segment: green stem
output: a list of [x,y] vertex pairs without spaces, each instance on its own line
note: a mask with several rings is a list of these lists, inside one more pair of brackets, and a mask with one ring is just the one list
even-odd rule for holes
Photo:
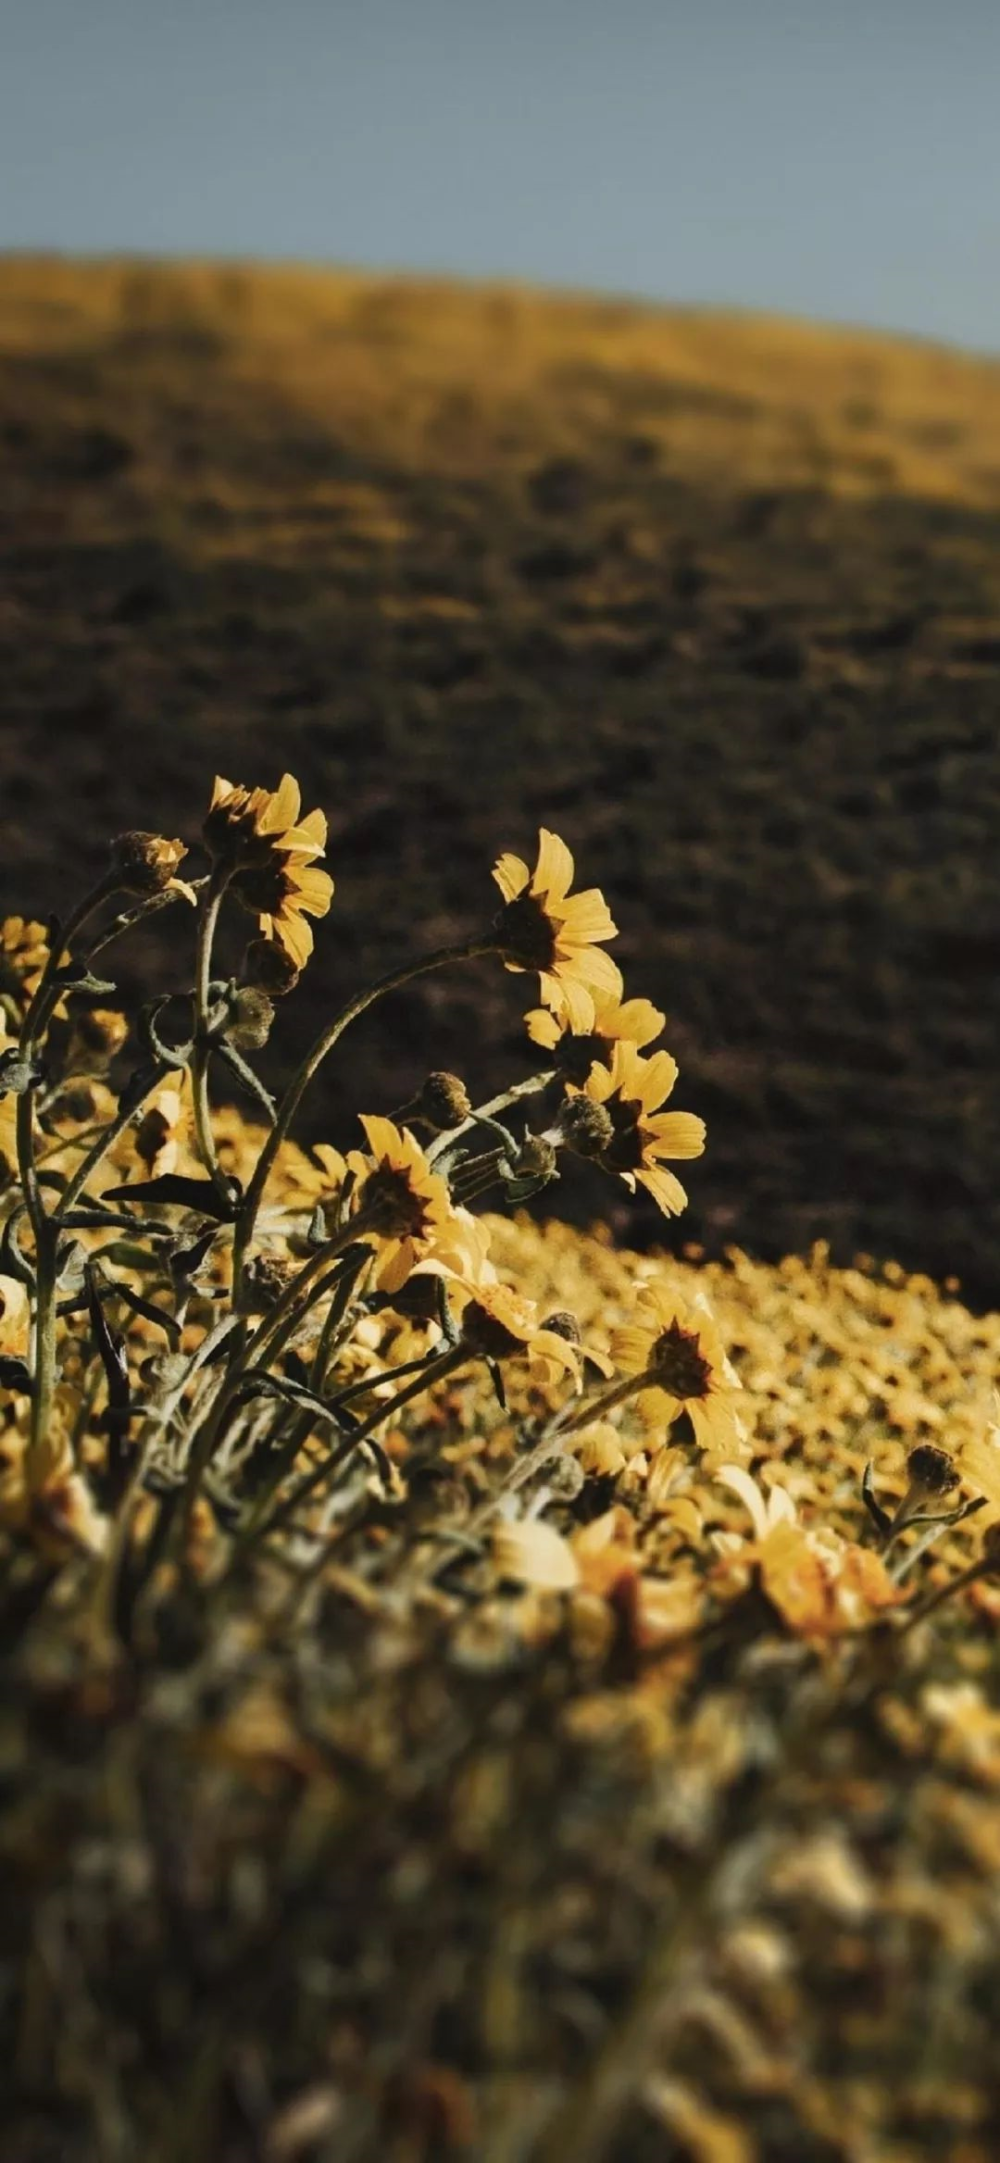
[[198,1152],[215,1185],[222,1193],[227,1191],[219,1165],[212,1131],[208,1085],[208,1073],[211,1050],[209,1034],[211,964],[215,932],[229,874],[216,872],[210,881],[199,923],[196,966],[194,1043],[191,1062],[194,1120]]
[[[34,1156],[34,1111],[37,1084],[32,1084],[18,1096],[16,1111],[16,1137],[19,1173],[25,1205],[35,1238],[35,1263],[33,1369],[29,1443],[26,1458],[26,1476],[30,1490],[42,1486],[49,1468],[48,1433],[56,1382],[56,1287],[58,1232],[45,1210]],[[84,897],[53,943],[22,1024],[19,1044],[29,1058],[43,1034],[60,995],[57,977],[65,946],[116,887],[118,881],[109,873]]]
[[139,1102],[130,1104],[123,1110],[120,1105],[112,1120],[99,1131],[91,1146],[78,1165],[60,1199],[57,1213],[61,1218],[72,1207],[114,1144],[162,1082],[170,1070],[161,1063]]
[[540,1075],[532,1075],[476,1109],[462,1124],[447,1131],[436,1140],[427,1151],[428,1162],[436,1166],[440,1159],[447,1156],[456,1145],[482,1121],[491,1119],[498,1113],[543,1090],[555,1079],[556,1069],[551,1069]]
[[465,1345],[448,1348],[435,1360],[423,1366],[422,1372],[350,1434],[341,1445],[300,1481],[298,1485],[260,1530],[260,1537],[271,1536],[325,1480],[336,1474],[343,1462],[382,1425],[407,1403],[469,1362],[474,1356]]
[[240,1209],[236,1226],[234,1252],[234,1297],[238,1292],[243,1265],[270,1170],[304,1096],[322,1063],[351,1023],[382,997],[432,969],[497,952],[495,937],[491,936],[442,948],[387,975],[349,1001],[318,1036],[289,1086],[277,1110],[274,1127],[263,1148]]
[[189,1517],[203,1475],[223,1437],[226,1422],[243,1377],[250,1367],[259,1367],[274,1357],[300,1320],[308,1303],[306,1296],[318,1278],[343,1249],[353,1244],[363,1229],[363,1212],[321,1247],[283,1293],[255,1335],[246,1342],[231,1368],[209,1419],[197,1437],[190,1453],[186,1483],[186,1513]]
[[[274,1497],[292,1467],[314,1424],[314,1414],[307,1410],[292,1414],[286,1406],[268,1440],[267,1448],[274,1451],[275,1461],[265,1484],[254,1500],[247,1519],[236,1534],[231,1567],[235,1565],[254,1536]],[[371,1257],[367,1253],[357,1261],[343,1260],[338,1272],[332,1272],[333,1294],[310,1370],[310,1385],[315,1394],[322,1395],[331,1357],[355,1293]],[[317,1302],[327,1287],[322,1284],[317,1293]]]

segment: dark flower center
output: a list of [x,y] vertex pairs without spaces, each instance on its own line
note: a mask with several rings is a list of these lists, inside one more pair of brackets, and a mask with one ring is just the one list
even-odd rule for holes
[[503,958],[527,969],[546,971],[552,967],[556,956],[556,931],[540,901],[525,893],[505,905],[494,922]]
[[407,1172],[383,1164],[373,1172],[365,1182],[361,1205],[371,1228],[383,1236],[416,1237],[423,1235],[428,1219],[427,1198],[413,1190]]
[[642,1107],[638,1101],[617,1097],[610,1100],[606,1107],[613,1127],[613,1134],[604,1154],[604,1162],[609,1169],[618,1173],[638,1170],[644,1163],[644,1140],[641,1130]]
[[555,1062],[559,1072],[567,1079],[579,1087],[584,1085],[595,1061],[609,1068],[611,1061],[611,1043],[596,1032],[582,1034],[566,1033],[555,1051]]
[[657,1339],[650,1360],[650,1370],[655,1376],[656,1383],[671,1395],[682,1401],[704,1398],[710,1393],[712,1367],[701,1351],[698,1335],[684,1330],[674,1321]]
[[284,860],[272,853],[269,859],[260,865],[241,872],[233,882],[232,890],[244,907],[258,914],[277,915],[284,901],[296,893],[296,883]]
[[462,1336],[468,1349],[485,1357],[499,1359],[524,1350],[524,1340],[519,1338],[475,1300],[470,1300],[463,1315]]

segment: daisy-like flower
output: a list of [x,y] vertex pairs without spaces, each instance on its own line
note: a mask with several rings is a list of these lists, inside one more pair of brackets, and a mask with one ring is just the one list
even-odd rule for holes
[[361,1118],[370,1152],[350,1151],[345,1161],[345,1170],[354,1173],[358,1182],[352,1198],[352,1212],[365,1221],[358,1237],[375,1237],[380,1254],[374,1280],[378,1289],[390,1293],[401,1288],[419,1261],[433,1259],[438,1249],[460,1259],[464,1245],[462,1224],[457,1221],[445,1180],[430,1169],[423,1150],[408,1129],[398,1127],[386,1117],[368,1115]]
[[[632,1042],[620,1039],[614,1046],[610,1066],[594,1064],[582,1092],[570,1094],[561,1116],[563,1137],[571,1147],[578,1139],[583,1153],[595,1156],[604,1168],[620,1177],[633,1193],[638,1183],[644,1186],[667,1216],[679,1213],[686,1205],[687,1193],[676,1176],[664,1168],[663,1159],[693,1159],[703,1154],[706,1128],[700,1116],[682,1111],[662,1112],[659,1108],[672,1093],[679,1069],[669,1053],[661,1050],[648,1059],[642,1058]],[[594,1133],[593,1107],[600,1107],[610,1125]]]
[[570,895],[575,866],[569,849],[558,836],[542,828],[534,872],[517,856],[504,852],[492,872],[505,900],[494,927],[505,966],[514,971],[538,971],[543,1004],[580,1033],[594,1027],[596,994],[619,998],[623,987],[619,970],[600,944],[616,935],[616,927],[598,888]]
[[333,891],[333,881],[329,874],[294,856],[276,853],[272,864],[242,875],[234,888],[244,905],[257,911],[260,930],[265,940],[274,943],[298,972],[304,967],[314,948],[313,932],[306,917],[321,918],[329,912]]
[[627,1041],[640,1051],[657,1039],[665,1024],[665,1016],[646,999],[636,998],[623,1001],[617,995],[597,992],[594,996],[594,1020],[592,1029],[580,1032],[573,1028],[565,1014],[560,1016],[544,1007],[529,1011],[525,1016],[528,1035],[535,1044],[553,1052],[556,1069],[568,1081],[579,1087],[584,1085],[595,1062],[611,1067],[616,1042]]
[[765,1496],[756,1480],[740,1465],[720,1464],[714,1476],[744,1503],[753,1524],[754,1538],[748,1541],[735,1534],[717,1533],[714,1541],[721,1555],[720,1574],[742,1576],[748,1563],[756,1565],[763,1589],[790,1629],[808,1637],[828,1637],[869,1623],[882,1611],[898,1604],[907,1596],[888,1576],[882,1557],[840,1536],[832,1527],[805,1527],[800,1524],[794,1499],[784,1487],[775,1484]]
[[471,1353],[498,1360],[519,1356],[530,1361],[534,1370],[549,1377],[554,1370],[570,1375],[578,1387],[581,1379],[581,1348],[560,1331],[539,1321],[536,1302],[502,1282],[480,1281],[472,1288],[462,1315],[462,1341]]
[[206,845],[219,866],[228,870],[230,889],[245,908],[256,914],[264,940],[276,946],[296,972],[306,964],[313,949],[313,934],[306,917],[320,918],[328,912],[334,888],[330,875],[316,868],[315,860],[325,852],[327,819],[319,808],[301,818],[301,793],[293,776],[285,774],[277,790],[249,789],[216,776],[211,803],[203,828]]
[[326,843],[327,823],[323,812],[316,810],[300,821],[301,793],[295,778],[286,772],[276,792],[232,783],[216,775],[211,802],[201,830],[209,852],[216,861],[235,867],[266,864],[274,848],[301,855],[307,860],[322,853]]
[[713,1318],[701,1300],[688,1304],[664,1282],[651,1281],[639,1290],[635,1321],[612,1332],[611,1355],[617,1369],[642,1379],[636,1405],[643,1417],[670,1425],[686,1410],[699,1446],[715,1453],[741,1443],[746,1432],[737,1410],[741,1384],[726,1355]]

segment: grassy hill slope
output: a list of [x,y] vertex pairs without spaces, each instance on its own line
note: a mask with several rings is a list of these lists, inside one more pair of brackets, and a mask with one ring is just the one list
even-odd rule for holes
[[[411,895],[434,941],[466,930],[492,905],[480,868],[489,849],[528,849],[540,820],[558,827],[615,901],[629,986],[663,1003],[683,1074],[678,1101],[707,1115],[711,1141],[679,1233],[777,1255],[824,1233],[842,1258],[860,1245],[964,1282],[973,1300],[997,1300],[1000,1122],[996,1099],[1000,634],[1000,368],[934,349],[763,321],[311,272],[13,260],[0,265],[0,674],[3,903],[37,913],[66,902],[117,825],[180,827],[215,766],[235,779],[272,781],[286,763],[329,813],[337,899],[297,1009],[309,1020],[411,942]],[[373,1109],[401,1101],[423,1056],[480,1075],[523,1071],[520,984],[498,973],[488,1010],[461,977],[416,987],[358,1039]],[[586,1218],[599,1197],[583,1184],[544,1197]],[[345,1121],[335,1076],[318,1116],[335,1137]]]

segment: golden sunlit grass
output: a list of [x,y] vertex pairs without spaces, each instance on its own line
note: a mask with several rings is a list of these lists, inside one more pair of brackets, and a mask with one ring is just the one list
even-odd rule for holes
[[[1000,1444],[992,1418],[1000,1323],[891,1263],[833,1269],[823,1247],[779,1264],[637,1254],[520,1212],[581,1146],[580,1106],[595,1123],[585,1152],[620,1184],[616,1095],[676,1154],[696,1158],[705,1135],[695,1112],[657,1113],[678,1077],[650,1002],[613,995],[597,961],[615,928],[597,889],[576,898],[570,852],[543,828],[536,865],[504,855],[499,917],[485,868],[464,941],[409,956],[334,1015],[275,1101],[254,1063],[311,948],[268,901],[270,875],[315,868],[327,831],[288,775],[275,792],[217,782],[205,830],[211,865],[156,833],[119,836],[107,875],[59,924],[4,926],[0,1237],[0,1502],[5,2012],[3,2085],[12,2158],[408,2159],[869,2159],[996,2153],[993,2033],[1000,1717],[995,1710]],[[537,1071],[473,1108],[460,1076],[417,1072],[405,1107],[359,1107],[359,1147],[303,1149],[293,1130],[303,1099],[363,1011],[424,971],[511,966],[528,973]],[[112,1006],[111,948],[162,910],[177,933],[177,989],[126,1019]],[[237,905],[259,919],[240,970],[215,974],[217,921]]]

